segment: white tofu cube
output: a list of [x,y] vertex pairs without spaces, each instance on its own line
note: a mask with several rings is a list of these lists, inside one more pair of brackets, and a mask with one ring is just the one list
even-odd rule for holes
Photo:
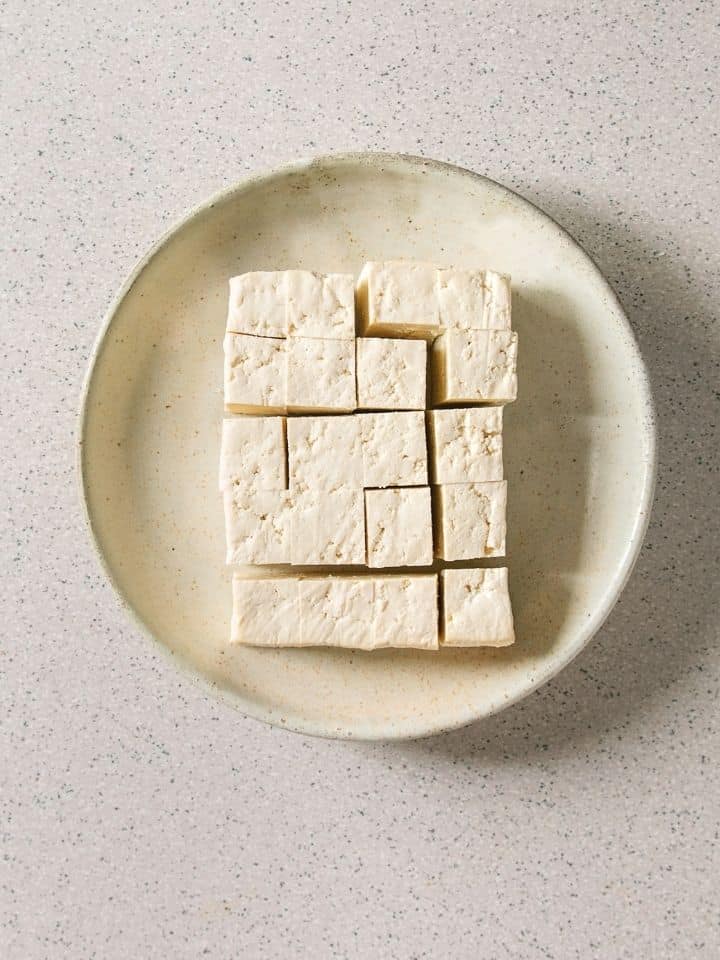
[[362,453],[360,439],[360,422],[358,416],[339,416],[293,417],[288,419],[287,428],[290,487],[294,491],[300,492],[310,489],[325,491],[363,488]]
[[227,332],[265,337],[285,337],[287,333],[286,302],[286,272],[271,272],[260,271],[247,273],[231,278],[227,324]]
[[438,334],[441,328],[437,290],[437,268],[434,264],[412,261],[389,261],[385,262],[369,262],[364,265],[357,283],[357,297],[360,326],[364,335],[396,336],[430,338]]
[[242,486],[247,490],[269,491],[286,489],[287,483],[285,440],[285,419],[281,417],[257,417],[245,416],[224,420],[222,426],[219,478],[219,487],[221,491],[236,485]]
[[442,570],[443,610],[443,646],[450,647],[489,646],[500,647],[512,644],[515,638],[512,612],[508,588],[508,568],[480,569],[453,569]]
[[359,414],[363,462],[363,486],[367,488],[379,488],[391,486],[425,486],[428,481],[425,417],[423,412],[390,412]]
[[226,409],[231,412],[244,413],[285,413],[286,373],[285,340],[227,333],[224,340],[224,396]]
[[352,274],[319,274],[304,270],[293,270],[286,273],[287,315],[287,336],[311,338],[353,340],[355,335],[354,280]]
[[241,486],[225,490],[223,494],[227,550],[226,564],[290,564],[290,529],[291,501],[287,491],[246,491]]
[[332,492],[311,489],[293,497],[290,544],[291,563],[295,565],[339,564],[364,565],[366,560],[364,502],[362,490],[339,490]]
[[510,329],[511,322],[510,299],[510,278],[490,271],[450,269],[438,270],[438,294],[441,326],[446,329]]
[[428,565],[433,563],[433,546],[431,500],[429,487],[365,490],[368,567],[390,567]]
[[233,578],[233,612],[231,622],[231,644],[279,647],[300,645],[300,602],[299,581],[294,578],[260,579],[245,579],[236,574]]
[[330,577],[332,578],[304,579],[300,581],[301,639],[302,645],[316,645],[371,649],[373,641],[373,602],[374,590],[371,578]]
[[287,340],[287,352],[286,397],[288,409],[295,411],[353,411],[356,407],[355,340],[316,339],[294,337]]
[[357,339],[357,383],[359,408],[382,410],[424,410],[426,405],[426,384],[427,344],[421,340],[370,338]]
[[432,446],[433,484],[449,484],[503,480],[502,435],[502,407],[481,408],[436,410],[429,412],[430,437]]
[[470,403],[487,402],[510,402],[517,397],[517,333],[507,330],[447,330],[433,342],[431,358],[433,397],[435,403],[439,404],[455,402]]
[[426,575],[374,577],[373,648],[400,647],[427,649],[438,649],[438,588],[437,575]]
[[511,328],[511,281],[509,276],[490,271],[485,273],[485,283],[486,289],[484,307],[484,329],[508,330]]
[[444,485],[436,488],[437,520],[436,554],[439,558],[449,561],[501,556],[505,554],[507,485],[505,481]]

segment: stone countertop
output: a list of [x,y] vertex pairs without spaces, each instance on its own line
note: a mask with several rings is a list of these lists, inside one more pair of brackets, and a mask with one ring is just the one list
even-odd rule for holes
[[[716,958],[720,952],[718,917],[718,602],[720,257],[717,98],[720,34],[717,4],[609,2],[603,4],[521,3],[256,3],[53,4],[8,0],[2,39],[3,182],[2,469],[1,819],[0,952],[6,960],[235,957],[530,958]],[[136,258],[187,208],[245,174],[308,154],[355,149],[402,151],[456,162],[516,188],[567,227],[598,262],[623,300],[651,373],[662,441],[656,502],[646,545],[622,599],[594,643],[554,681],[508,712],[459,732],[418,743],[382,745],[311,740],[243,719],[185,681],[132,627],[102,574],[83,529],[76,488],[73,436],[82,380],[101,317]]]

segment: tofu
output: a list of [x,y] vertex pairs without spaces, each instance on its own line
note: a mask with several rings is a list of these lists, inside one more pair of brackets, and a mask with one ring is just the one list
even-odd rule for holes
[[433,547],[430,487],[396,488],[365,491],[367,543],[367,562],[369,567],[391,567],[429,565],[433,563]]
[[284,490],[287,486],[286,454],[285,449],[285,419],[281,417],[257,417],[245,416],[223,420],[222,428],[219,479],[219,489],[223,491],[237,485],[249,490],[268,491]]
[[291,501],[287,491],[246,491],[241,486],[225,490],[223,494],[227,551],[226,564],[290,564],[290,531]]
[[359,324],[363,335],[428,338],[436,336],[441,331],[437,286],[437,266],[428,263],[398,260],[382,262],[369,262],[364,265],[357,283],[357,301]]
[[373,606],[374,588],[371,578],[330,577],[319,579],[302,579],[300,583],[301,645],[335,646],[362,649],[371,649],[373,644]]
[[286,396],[287,408],[295,412],[352,411],[356,409],[355,341],[293,337],[287,340]]
[[309,490],[328,491],[363,488],[362,450],[360,440],[360,422],[358,416],[341,416],[293,417],[287,420],[288,453],[290,486],[295,491]]
[[508,589],[508,568],[478,569],[465,569],[453,568],[442,570],[443,612],[443,633],[442,646],[449,647],[491,646],[496,647],[511,645],[515,641],[512,611]]
[[502,407],[481,408],[436,410],[429,412],[430,441],[432,446],[433,484],[471,483],[503,480],[502,437]]
[[451,561],[501,556],[505,554],[507,486],[505,481],[444,485],[436,488],[437,522],[436,551],[438,558]]
[[372,648],[400,647],[426,649],[438,649],[438,579],[436,574],[428,575],[373,577],[374,591]]
[[233,578],[233,610],[231,622],[231,644],[278,647],[300,645],[300,601],[299,582],[297,578],[257,579],[246,579],[236,574]]
[[382,488],[392,486],[425,486],[428,482],[427,447],[424,412],[382,412],[359,414],[363,462],[363,486],[367,488]]
[[513,401],[517,395],[517,333],[507,330],[447,330],[433,342],[431,357],[433,400],[435,404],[492,402],[501,403]]
[[511,326],[511,298],[509,277],[490,271],[449,268],[438,270],[438,296],[441,326],[445,329],[492,329],[509,330]]
[[486,290],[484,306],[484,329],[508,330],[511,328],[511,281],[509,276],[490,271],[485,273],[485,284]]
[[227,332],[263,337],[282,338],[287,335],[286,299],[286,272],[271,272],[259,271],[247,273],[231,278],[229,282],[230,289],[227,325]]
[[290,527],[290,551],[291,563],[295,565],[365,565],[366,559],[364,501],[362,490],[343,489],[332,492],[310,489],[293,497],[293,504]]
[[292,270],[286,272],[286,327],[288,337],[295,337],[350,340],[355,338],[354,279],[351,274],[319,274],[304,270]]
[[361,338],[357,340],[357,375],[358,407],[362,409],[389,410],[424,410],[426,405],[426,384],[427,344],[423,341],[403,339]]
[[286,371],[285,340],[276,338],[263,338],[241,334],[227,333],[224,340],[224,397],[226,410],[238,413],[285,413]]

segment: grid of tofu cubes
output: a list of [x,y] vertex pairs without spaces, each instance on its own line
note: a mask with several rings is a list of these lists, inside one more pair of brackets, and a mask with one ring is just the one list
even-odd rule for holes
[[234,574],[231,642],[262,646],[330,645],[357,648],[507,645],[515,641],[506,568],[444,567],[439,576],[428,568],[438,562],[503,557],[505,549],[507,486],[503,478],[502,405],[516,399],[517,334],[511,330],[510,279],[490,271],[446,269],[415,261],[367,262],[356,284],[353,276],[297,270],[247,273],[231,279],[224,357],[225,419],[221,428],[220,485],[224,503],[228,564],[245,567],[286,566],[288,571],[258,578],[239,571]]

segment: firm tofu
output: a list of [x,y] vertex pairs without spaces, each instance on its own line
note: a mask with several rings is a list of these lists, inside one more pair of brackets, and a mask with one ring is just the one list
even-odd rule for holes
[[287,478],[285,444],[285,419],[281,417],[260,417],[244,416],[224,420],[222,426],[219,478],[219,487],[222,492],[238,484],[247,490],[270,491],[284,490],[287,486]]
[[359,414],[363,462],[363,486],[367,488],[382,488],[392,486],[425,486],[428,482],[427,447],[424,412],[382,412]]
[[230,288],[227,327],[228,332],[264,337],[281,338],[287,336],[286,299],[286,272],[275,272],[260,271],[247,273],[231,278],[229,282]]
[[341,489],[333,492],[310,489],[293,497],[293,504],[290,526],[290,543],[291,563],[295,565],[341,565],[365,565],[366,559],[364,501],[362,490]]
[[508,330],[511,328],[511,281],[509,276],[490,271],[485,273],[485,283],[486,289],[484,307],[484,329]]
[[449,268],[438,270],[438,295],[441,326],[445,329],[498,329],[507,330],[511,327],[510,277],[488,271]]
[[292,337],[287,340],[286,400],[288,409],[296,412],[353,411],[356,406],[355,341]]
[[500,403],[513,401],[517,395],[517,333],[507,330],[447,330],[433,342],[431,358],[433,400],[437,405],[456,402],[469,403],[491,402]]
[[371,578],[329,577],[331,578],[303,579],[300,583],[301,644],[309,645],[347,647],[359,649],[371,649],[373,644],[373,608],[374,588]]
[[320,274],[304,270],[292,270],[286,272],[287,318],[287,336],[294,337],[353,340],[355,335],[354,280],[352,274]]
[[508,568],[480,569],[452,569],[442,570],[443,610],[443,646],[455,646],[459,647],[482,646],[502,647],[512,644],[515,638],[512,612],[508,588]]
[[378,577],[373,578],[374,587],[373,628],[373,648],[400,647],[431,649],[438,649],[438,575],[422,575]]
[[431,338],[437,335],[441,330],[437,286],[437,268],[434,264],[412,261],[387,261],[383,262],[369,262],[364,265],[357,283],[357,303],[360,326],[363,335],[369,335]]
[[449,561],[501,556],[505,554],[507,486],[505,481],[444,485],[436,488],[437,522],[436,553],[439,558]]
[[287,422],[288,451],[290,486],[293,491],[301,492],[307,490],[332,491],[344,489],[360,489],[363,485],[362,453],[360,439],[360,422],[358,416],[291,417]]
[[502,407],[480,408],[435,410],[429,412],[430,441],[432,446],[433,484],[471,483],[503,480],[502,433]]
[[365,495],[367,542],[367,562],[369,567],[390,567],[430,565],[433,560],[432,517],[430,487],[413,487],[366,490]]
[[228,333],[224,340],[224,397],[226,410],[238,413],[285,413],[286,373],[285,340]]
[[300,604],[299,581],[295,578],[259,579],[246,579],[236,574],[233,578],[233,610],[231,622],[231,643],[258,646],[284,647],[300,645]]
[[363,409],[390,410],[424,410],[426,405],[426,384],[427,344],[421,340],[374,338],[362,338],[357,340],[357,374],[358,408]]
[[287,491],[247,491],[240,486],[225,490],[223,494],[227,550],[226,564],[290,564],[290,534],[291,500]]

